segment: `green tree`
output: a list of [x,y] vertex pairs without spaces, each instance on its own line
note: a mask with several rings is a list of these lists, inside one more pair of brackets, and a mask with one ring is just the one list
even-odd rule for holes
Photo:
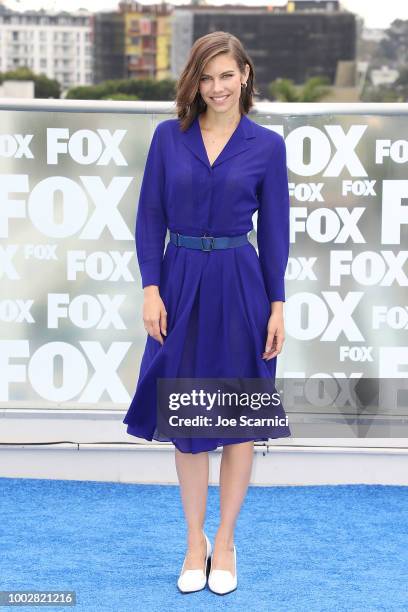
[[0,84],[6,80],[25,80],[34,82],[34,94],[35,98],[60,98],[61,92],[61,88],[59,82],[54,79],[50,79],[43,73],[38,74],[34,73],[31,69],[25,66],[22,66],[15,69],[0,74]]
[[395,89],[383,85],[375,86],[367,84],[364,88],[360,96],[361,102],[393,102],[405,102],[406,98],[403,94]]
[[100,99],[105,100],[114,100],[129,101],[138,100],[138,97],[134,95],[130,95],[123,93],[118,92],[116,93],[107,94]]
[[327,86],[330,82],[327,76],[316,76],[308,79],[303,86],[299,86],[295,85],[292,79],[285,79],[279,78],[272,82],[268,87],[268,93],[276,100],[288,102],[314,102],[318,101],[330,91],[330,87]]
[[132,79],[126,79],[108,80],[92,86],[80,86],[72,88],[66,93],[66,98],[77,99],[113,99],[136,100],[145,100],[168,101],[174,99],[175,93],[175,81],[171,79],[156,80],[151,78],[141,79]]
[[375,58],[380,57],[383,62],[395,67],[408,63],[408,20],[395,19],[385,31],[385,37],[380,41],[375,54]]

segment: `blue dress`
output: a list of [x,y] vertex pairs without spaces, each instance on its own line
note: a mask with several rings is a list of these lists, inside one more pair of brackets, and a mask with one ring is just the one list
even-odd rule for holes
[[[163,120],[155,129],[148,154],[141,187],[136,220],[136,250],[143,286],[157,284],[167,312],[167,332],[163,345],[151,336],[147,336],[134,397],[123,421],[127,426],[127,433],[146,440],[171,441],[182,452],[196,453],[233,443],[291,436],[288,425],[271,427],[270,436],[259,438],[168,438],[157,430],[156,401],[156,378],[221,378],[226,377],[275,378],[277,357],[266,361],[261,357],[264,352],[272,301],[285,301],[284,277],[289,253],[289,200],[285,142],[281,135],[258,124],[242,113],[239,124],[212,165],[209,161],[197,116],[185,132],[181,131],[178,118]],[[258,210],[257,241],[259,256],[251,243],[236,247],[207,252],[175,245],[169,241],[164,249],[167,230],[195,236],[230,236],[248,233],[253,229],[252,219]],[[275,413],[279,416],[286,416],[281,405]]]

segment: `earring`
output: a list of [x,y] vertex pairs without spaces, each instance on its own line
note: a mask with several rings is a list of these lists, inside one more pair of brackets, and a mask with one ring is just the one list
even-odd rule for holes
[[241,87],[247,87],[247,83],[241,83]]

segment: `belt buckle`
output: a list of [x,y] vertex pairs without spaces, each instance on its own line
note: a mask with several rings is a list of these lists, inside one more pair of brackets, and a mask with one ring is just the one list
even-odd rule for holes
[[180,245],[179,237],[180,235],[177,231],[176,234],[176,246],[179,247]]
[[[204,251],[210,251],[213,249],[214,241],[214,237],[210,236],[203,236],[201,237],[202,249]],[[210,248],[204,248],[203,238],[204,239],[208,239],[212,241],[210,244]]]

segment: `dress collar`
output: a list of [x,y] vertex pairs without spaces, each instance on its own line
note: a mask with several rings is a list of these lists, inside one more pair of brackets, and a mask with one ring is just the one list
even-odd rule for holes
[[210,164],[205,147],[199,122],[197,115],[189,127],[185,132],[181,132],[182,136],[182,142],[191,150],[193,154],[209,168],[211,169],[219,165],[228,159],[246,150],[252,146],[255,135],[253,128],[253,122],[244,114],[242,114],[239,123],[222,150],[212,165]]

